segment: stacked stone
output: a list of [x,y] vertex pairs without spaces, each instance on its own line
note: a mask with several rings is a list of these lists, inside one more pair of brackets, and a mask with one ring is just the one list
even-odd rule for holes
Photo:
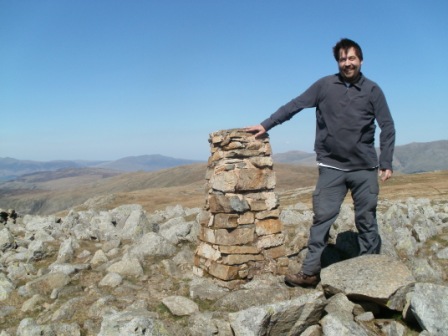
[[271,154],[272,152],[268,136],[257,138],[241,129],[219,131],[210,134],[211,154],[208,163],[206,178],[208,188],[204,215],[200,221],[201,227],[199,237],[200,241],[195,253],[195,274],[202,276],[211,276],[222,281],[230,287],[250,280],[254,275],[264,273],[285,274],[288,267],[288,261],[284,244],[283,226],[279,219],[279,200],[274,191],[276,182]]

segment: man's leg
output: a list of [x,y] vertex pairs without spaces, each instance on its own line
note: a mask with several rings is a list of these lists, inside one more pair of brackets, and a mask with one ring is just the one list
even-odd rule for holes
[[376,254],[380,253],[381,245],[381,238],[379,234],[376,216],[376,210],[379,191],[377,169],[372,169],[370,170],[363,170],[351,172],[350,171],[348,180],[349,186],[352,192],[352,197],[354,202],[355,218],[355,222],[358,232],[358,239],[360,250],[360,255],[367,254]]
[[315,286],[319,281],[319,274],[321,267],[321,255],[327,243],[330,228],[336,219],[343,201],[348,189],[345,183],[345,172],[325,167],[319,167],[319,176],[316,188],[313,194],[313,205],[314,215],[313,224],[310,230],[310,235],[308,243],[308,252],[303,264],[302,269],[298,274],[290,274],[285,276],[285,282],[290,285],[295,286]]
[[310,230],[310,235],[308,243],[308,252],[306,257],[302,266],[302,270],[304,274],[311,275],[319,273],[321,269],[321,255],[327,244],[329,232],[339,213],[341,205],[344,199],[348,189],[345,182],[345,178],[346,172],[340,171],[335,169],[323,167],[319,167],[319,178],[313,196],[313,209],[314,213],[313,224]]

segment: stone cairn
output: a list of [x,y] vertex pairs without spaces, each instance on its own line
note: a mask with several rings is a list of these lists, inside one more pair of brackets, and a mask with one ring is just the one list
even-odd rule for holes
[[218,131],[210,134],[211,154],[208,163],[206,178],[208,188],[204,213],[200,219],[199,244],[194,255],[194,273],[200,277],[211,276],[228,288],[233,288],[248,281],[256,274],[268,273],[285,274],[288,268],[282,223],[279,219],[279,198],[274,192],[276,181],[268,135],[256,139],[253,134],[240,129]]

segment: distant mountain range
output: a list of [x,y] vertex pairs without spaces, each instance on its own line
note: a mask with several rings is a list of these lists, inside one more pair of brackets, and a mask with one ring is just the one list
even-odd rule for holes
[[55,171],[63,169],[82,168],[98,168],[120,172],[153,171],[201,162],[197,160],[178,159],[157,154],[152,155],[132,156],[113,161],[85,161],[77,160],[71,161],[67,160],[49,161],[45,162],[25,160],[19,160],[11,158],[0,158],[0,181],[12,180],[20,176],[45,171]]
[[[39,172],[78,168],[100,168],[107,171],[126,172],[146,171],[147,172],[191,164],[204,162],[205,161],[182,159],[169,157],[157,154],[152,155],[130,156],[114,161],[87,161],[75,160],[73,161],[65,160],[43,162],[26,160],[19,160],[11,158],[0,158],[0,181],[4,181],[13,180],[18,177]],[[404,173],[412,173],[425,172],[439,170],[448,170],[448,140],[437,141],[424,143],[413,143],[396,147],[394,158],[394,170]],[[290,152],[274,154],[273,157],[274,162],[311,166],[315,165],[315,154],[299,151],[288,151]]]
[[[393,163],[394,171],[410,174],[411,173],[427,172],[441,170],[448,170],[448,140],[437,141],[424,143],[413,143],[400,146],[396,146],[394,156]],[[292,151],[279,154],[274,154],[273,158],[275,162],[288,163],[292,164],[307,165],[307,166],[316,164],[316,158],[314,153],[309,153],[298,151]]]

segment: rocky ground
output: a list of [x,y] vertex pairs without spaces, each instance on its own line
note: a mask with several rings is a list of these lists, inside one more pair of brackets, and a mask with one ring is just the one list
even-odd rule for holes
[[[193,255],[197,242],[199,208],[168,207],[163,211],[148,213],[139,205],[123,205],[107,212],[92,208],[85,211],[72,211],[65,217],[20,215],[15,221],[11,218],[0,224],[0,336],[59,335],[280,335],[448,335],[448,202],[444,200],[410,199],[400,201],[381,201],[378,215],[383,241],[382,255],[351,258],[356,255],[356,233],[353,226],[353,211],[350,205],[344,205],[330,236],[330,243],[323,257],[324,267],[318,288],[290,288],[284,284],[283,277],[272,274],[259,275],[236,290],[229,290],[213,280],[194,276],[192,272]],[[296,203],[283,208],[279,219],[283,221],[291,272],[297,271],[304,256],[313,212],[306,204]]]

